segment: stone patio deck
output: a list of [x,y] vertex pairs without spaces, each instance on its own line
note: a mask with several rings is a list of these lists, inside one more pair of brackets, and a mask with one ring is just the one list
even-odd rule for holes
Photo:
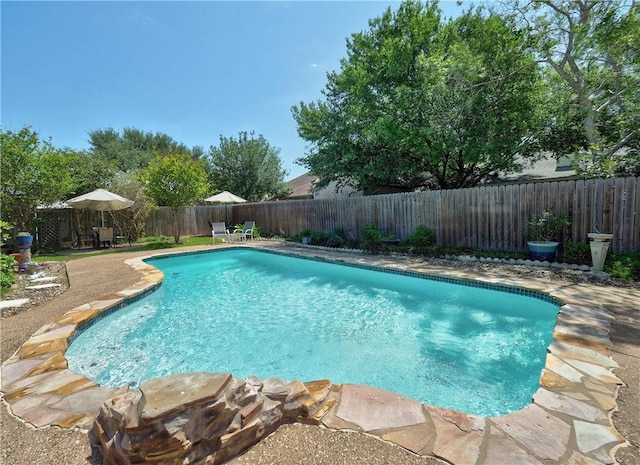
[[[366,255],[292,247],[256,242],[252,246],[277,249],[282,252],[333,260],[340,262],[442,275],[524,287],[545,292],[563,302],[540,381],[540,386],[528,407],[501,417],[485,418],[422,404],[397,394],[362,385],[334,385],[327,381],[284,383],[274,397],[274,380],[254,381],[249,390],[267,396],[260,401],[258,396],[242,407],[244,418],[260,418],[260,414],[275,409],[270,400],[279,399],[285,412],[288,407],[298,415],[292,421],[323,425],[329,428],[362,431],[399,445],[417,454],[435,456],[455,465],[540,464],[596,465],[613,463],[615,449],[625,444],[625,440],[613,427],[610,418],[621,381],[611,371],[618,366],[609,355],[610,342],[608,332],[611,318],[599,302],[601,289],[501,276],[496,274],[479,275],[458,269],[443,269],[419,259]],[[102,407],[133,396],[128,388],[105,388],[68,369],[64,355],[70,339],[81,326],[109,309],[125,305],[128,299],[135,298],[161,284],[163,274],[139,258],[127,262],[142,274],[141,281],[133,287],[73,309],[54,322],[41,328],[3,365],[0,391],[14,414],[35,427],[56,426],[89,430]],[[234,430],[220,435],[228,440],[231,433],[247,448],[255,442],[246,438],[251,435],[258,440],[270,431],[261,420],[234,425]],[[172,402],[161,389],[146,389],[142,384],[142,406]],[[223,387],[217,375],[214,400],[226,389],[239,390],[242,382],[227,380]],[[206,376],[190,396],[212,388]],[[293,407],[285,405],[289,395],[300,401]],[[140,419],[145,415],[141,406]]]

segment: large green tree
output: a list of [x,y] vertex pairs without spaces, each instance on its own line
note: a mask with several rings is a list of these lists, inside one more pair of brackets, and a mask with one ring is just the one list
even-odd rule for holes
[[436,2],[405,1],[395,12],[389,9],[381,16],[370,21],[368,31],[354,34],[347,42],[347,57],[341,60],[341,71],[329,73],[323,99],[309,104],[301,103],[292,109],[299,135],[310,143],[310,149],[298,162],[320,177],[318,189],[336,180],[338,186],[349,185],[371,193],[390,185],[409,190],[421,188],[453,188],[474,186],[498,173],[520,169],[519,162],[534,155],[537,148],[534,137],[538,122],[536,108],[540,88],[536,63],[528,51],[523,37],[509,20],[480,9],[470,10],[455,20],[444,23]]
[[120,232],[130,240],[135,241],[144,235],[147,220],[152,211],[157,210],[157,205],[146,193],[145,186],[137,176],[122,173],[111,182],[110,188],[112,191],[134,202],[130,207],[116,212],[110,212],[114,223]]
[[609,176],[617,174],[640,174],[640,4],[623,0],[522,0],[507,3],[507,7],[530,33],[536,54],[545,66],[550,91],[546,106],[549,116],[545,133],[542,139],[545,148],[559,154],[576,154],[576,168],[579,172],[594,176]]
[[239,132],[238,138],[220,136],[220,146],[211,146],[209,152],[211,177],[212,185],[218,190],[227,190],[249,201],[259,201],[267,198],[280,197],[289,193],[284,179],[287,173],[283,168],[279,156],[279,149],[274,147],[261,135],[255,137],[254,133]]
[[167,156],[157,156],[141,173],[140,178],[145,187],[145,193],[159,205],[171,207],[175,242],[178,243],[180,239],[180,228],[179,215],[180,209],[201,202],[208,192],[209,185],[205,168],[205,162],[201,160],[195,160],[188,155],[171,155]]
[[[71,177],[71,185],[68,193],[62,199],[66,199],[87,193],[98,188],[109,188],[112,181],[116,175],[116,169],[114,164],[100,158],[93,156],[87,152],[68,149],[64,149],[60,152],[65,154],[70,161],[67,168],[68,172]],[[73,225],[76,235],[80,240],[81,246],[84,246],[84,238],[87,237],[87,231],[83,230],[84,225],[81,219],[80,210],[74,208],[72,211]]]
[[50,141],[41,139],[38,133],[29,127],[25,127],[16,132],[0,130],[0,145],[2,153],[0,159],[0,171],[2,178],[0,185],[1,218],[21,231],[33,232],[36,209],[39,205],[50,203],[66,198],[74,186],[71,170],[74,158],[69,152],[56,150]]
[[72,161],[69,170],[72,178],[73,190],[69,196],[75,196],[84,194],[99,188],[109,188],[110,184],[116,177],[118,173],[115,164],[94,156],[89,152],[67,149],[63,149],[62,152],[68,155]]
[[111,128],[97,130],[90,133],[89,138],[93,155],[101,159],[115,164],[118,170],[124,172],[134,172],[149,165],[156,155],[185,154],[183,155],[201,154],[202,149],[198,147],[191,150],[185,145],[176,141],[166,134],[162,133],[145,132],[135,128],[124,128],[122,133]]

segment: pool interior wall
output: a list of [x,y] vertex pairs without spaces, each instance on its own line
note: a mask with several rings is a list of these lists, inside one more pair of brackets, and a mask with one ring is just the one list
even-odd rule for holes
[[[255,250],[237,249],[148,260],[166,274],[162,289],[83,332],[66,352],[70,367],[105,386],[138,385],[141,380],[174,373],[202,371],[229,372],[244,379],[251,375],[305,380],[328,378],[334,382],[367,384],[403,394],[421,402],[479,415],[498,416],[527,406],[538,386],[560,301],[542,293],[509,286],[499,286],[409,272],[387,272],[377,267],[340,265],[322,260],[307,260]],[[149,327],[157,324],[165,324],[162,330]],[[166,304],[168,297],[176,303]]]

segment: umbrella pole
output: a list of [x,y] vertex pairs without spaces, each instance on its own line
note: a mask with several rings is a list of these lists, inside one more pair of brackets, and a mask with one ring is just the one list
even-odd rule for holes
[[104,211],[101,211],[101,219],[102,227],[104,228],[105,225],[104,220]]

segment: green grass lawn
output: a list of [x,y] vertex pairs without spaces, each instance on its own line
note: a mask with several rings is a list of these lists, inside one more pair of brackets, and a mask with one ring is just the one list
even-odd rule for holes
[[[212,244],[212,239],[210,236],[198,237],[182,237],[177,245],[172,237],[160,236],[162,237],[146,237],[141,239],[130,247],[124,248],[113,248],[103,249],[81,253],[74,251],[67,253],[63,250],[58,251],[54,254],[48,253],[38,253],[32,255],[32,260],[36,262],[40,262],[68,260],[110,253],[121,253],[133,251],[149,251],[163,249],[178,248],[190,246],[204,245],[208,245]],[[222,243],[222,239],[216,238],[216,243]]]

